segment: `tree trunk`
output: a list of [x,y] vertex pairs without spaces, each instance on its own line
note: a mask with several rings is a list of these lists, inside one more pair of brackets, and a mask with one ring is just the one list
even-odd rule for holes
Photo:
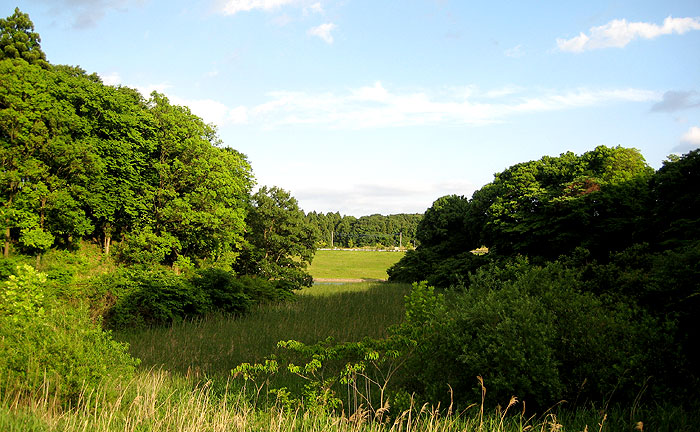
[[111,223],[107,223],[103,228],[104,237],[103,246],[103,251],[106,256],[109,256],[110,252],[110,248],[112,237],[112,228]]
[[105,236],[103,246],[104,254],[109,257],[110,251],[111,239],[111,235],[107,234],[105,234]]
[[5,231],[5,240],[4,244],[3,253],[4,258],[8,258],[9,256],[10,242],[10,229],[8,226]]

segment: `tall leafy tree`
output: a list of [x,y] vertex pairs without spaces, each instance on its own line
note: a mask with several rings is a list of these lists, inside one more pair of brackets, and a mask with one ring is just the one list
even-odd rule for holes
[[15,8],[14,14],[4,19],[0,19],[0,60],[5,59],[22,59],[31,64],[36,64],[48,69],[49,64],[46,60],[46,56],[39,45],[41,40],[39,34],[34,31],[34,25],[27,14],[21,12],[19,8]]
[[251,197],[251,206],[246,220],[248,227],[246,234],[247,245],[245,246],[239,268],[240,272],[264,277],[268,279],[281,281],[291,288],[299,288],[303,286],[310,286],[313,282],[312,278],[306,271],[306,267],[312,260],[315,253],[315,231],[312,226],[306,223],[303,211],[299,209],[296,199],[288,192],[280,188],[263,186]]
[[230,255],[233,251],[239,249],[245,228],[245,205],[252,183],[250,167],[245,157],[238,152],[218,147],[220,143],[213,128],[191,113],[188,108],[172,105],[165,96],[154,92],[147,104],[153,117],[155,147],[152,156],[152,170],[148,175],[152,185],[147,212],[127,238],[132,247],[131,257],[139,256],[138,249],[150,248],[152,252],[149,256],[157,261],[175,263],[179,257],[203,260],[218,260]]
[[[401,274],[427,276],[440,266],[447,272],[459,272],[459,266],[471,269],[475,262],[470,255],[462,255],[481,245],[489,246],[491,254],[509,255],[520,254],[548,258],[553,258],[570,252],[579,246],[587,248],[598,258],[604,258],[612,251],[624,249],[645,237],[644,221],[646,209],[649,205],[648,185],[653,172],[637,149],[600,147],[579,156],[569,151],[557,157],[546,156],[538,160],[517,164],[495,175],[493,181],[474,193],[470,200],[457,196],[439,198],[426,213],[418,228],[417,236],[422,245],[393,270],[396,279],[401,279]],[[454,259],[460,261],[449,266],[443,265]]]
[[[80,211],[65,219],[63,226],[57,226],[50,216],[61,216],[80,207],[71,198],[70,179],[90,165],[90,152],[73,140],[78,128],[76,115],[70,106],[54,94],[59,85],[60,80],[53,71],[44,69],[21,60],[2,60],[0,64],[0,156],[2,171],[0,178],[4,200],[2,223],[4,230],[4,255],[7,256],[13,237],[23,245],[35,251],[45,250],[53,241],[53,237],[68,232],[82,235],[91,230],[89,223]],[[46,230],[59,228],[63,230],[52,234]]]

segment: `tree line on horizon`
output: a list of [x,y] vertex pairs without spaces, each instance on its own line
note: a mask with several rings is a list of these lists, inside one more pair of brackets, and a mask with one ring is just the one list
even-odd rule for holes
[[317,245],[321,248],[342,248],[367,247],[390,248],[398,247],[407,248],[415,247],[417,225],[424,215],[420,214],[401,214],[383,215],[379,214],[357,217],[346,215],[342,215],[338,212],[329,212],[325,213],[312,211],[306,214],[306,221],[317,230]]

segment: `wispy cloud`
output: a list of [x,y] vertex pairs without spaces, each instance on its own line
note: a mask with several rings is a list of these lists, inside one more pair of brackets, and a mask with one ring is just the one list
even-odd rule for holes
[[268,12],[273,12],[283,7],[292,6],[302,8],[304,14],[317,13],[324,13],[322,2],[310,0],[220,0],[218,10],[225,15],[233,15],[240,12],[245,12],[255,10],[260,10]]
[[579,53],[585,51],[613,47],[622,48],[635,39],[653,39],[660,36],[674,33],[682,34],[692,30],[700,30],[700,18],[673,18],[668,16],[661,25],[643,22],[628,22],[624,19],[613,20],[601,26],[591,28],[588,35],[581,33],[577,36],[570,39],[556,39],[558,50]]
[[128,9],[133,6],[139,6],[144,3],[144,0],[38,0],[49,5],[49,11],[55,16],[68,15],[71,17],[72,27],[78,29],[83,29],[93,27],[111,10],[123,11]]
[[231,106],[212,99],[190,99],[178,97],[170,85],[166,83],[135,87],[147,98],[153,90],[166,94],[174,104],[185,105],[207,122],[221,126],[229,124],[257,124],[266,128],[294,125],[310,125],[326,127],[333,129],[359,129],[397,127],[420,125],[483,125],[503,122],[514,116],[628,102],[649,102],[661,100],[661,95],[657,92],[641,89],[577,89],[561,91],[551,90],[529,90],[525,88],[512,86],[490,90],[480,90],[473,86],[427,91],[404,92],[388,89],[378,80],[373,85],[347,89],[342,92],[271,91],[266,94],[267,100],[256,105],[246,106]]
[[700,94],[695,91],[669,91],[665,92],[661,101],[653,105],[651,109],[652,112],[674,112],[686,109],[700,107]]
[[524,56],[525,54],[524,50],[520,44],[516,46],[505,50],[504,53],[507,57],[515,58],[519,58]]
[[321,14],[325,12],[324,11],[322,4],[320,2],[316,2],[304,8],[304,14],[317,13]]
[[299,3],[299,0],[227,0],[222,4],[221,9],[222,12],[227,15],[233,15],[239,12],[243,12],[258,9],[266,11],[274,10],[287,5]]
[[403,181],[399,182],[383,181],[379,183],[363,183],[351,185],[317,186],[302,186],[294,188],[293,192],[295,197],[299,200],[300,206],[307,211],[313,210],[325,212],[330,211],[339,211],[343,214],[348,215],[361,216],[376,213],[386,214],[399,213],[423,213],[434,201],[438,197],[451,194],[469,195],[477,189],[476,185],[462,180],[447,182]]
[[314,93],[295,91],[277,91],[268,93],[269,100],[250,109],[250,115],[269,126],[290,125],[323,125],[333,128],[361,129],[375,127],[393,127],[413,125],[463,124],[478,125],[500,122],[514,115],[561,110],[623,102],[647,102],[659,100],[661,96],[656,92],[634,88],[605,90],[578,89],[563,91],[553,91],[527,92],[521,89],[498,89],[496,96],[492,91],[480,92],[474,90],[464,91],[457,89],[448,94],[425,91],[411,92],[400,92],[387,90],[379,81],[373,85],[352,89],[341,94],[332,92]]
[[116,72],[111,72],[111,73],[101,76],[102,80],[105,85],[119,85],[122,81],[121,76]]
[[338,27],[333,23],[325,23],[318,26],[312,28],[308,30],[308,34],[314,36],[319,37],[327,43],[332,44],[334,40],[331,32]]

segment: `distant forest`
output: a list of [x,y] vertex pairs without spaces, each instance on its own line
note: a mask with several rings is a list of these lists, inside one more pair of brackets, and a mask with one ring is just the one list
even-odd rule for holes
[[335,247],[342,248],[365,247],[393,247],[414,248],[416,244],[416,230],[419,223],[422,218],[422,214],[396,214],[387,216],[376,214],[357,218],[353,216],[342,216],[337,212],[320,213],[311,212],[306,214],[306,221],[316,229],[318,239],[317,243],[320,248],[328,248]]

